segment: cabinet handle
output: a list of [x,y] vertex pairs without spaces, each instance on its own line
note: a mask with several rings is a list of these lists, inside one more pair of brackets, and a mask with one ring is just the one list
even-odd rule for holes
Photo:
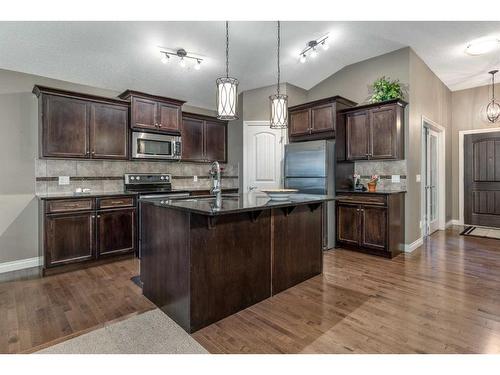
[[102,215],[97,215],[97,218],[100,218],[101,216]]
[[125,202],[123,201],[111,201],[111,204],[122,204]]
[[159,122],[158,127],[161,128],[162,126],[161,122],[160,124]]

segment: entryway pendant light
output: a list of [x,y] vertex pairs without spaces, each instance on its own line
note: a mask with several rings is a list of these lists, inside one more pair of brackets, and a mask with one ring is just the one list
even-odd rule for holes
[[217,95],[216,99],[217,103],[217,118],[224,120],[233,120],[238,119],[237,108],[238,92],[237,92],[239,81],[235,78],[229,77],[229,30],[228,21],[226,21],[226,76],[216,79],[217,91]]
[[280,93],[280,21],[277,22],[277,89],[277,94],[269,96],[270,102],[271,115],[270,118],[270,128],[276,129],[280,129],[287,128],[288,124],[288,96]]
[[500,105],[495,99],[495,89],[494,84],[495,86],[494,75],[499,71],[497,70],[493,70],[488,73],[492,75],[492,98],[486,109],[487,117],[490,122],[494,123],[499,119],[500,115]]

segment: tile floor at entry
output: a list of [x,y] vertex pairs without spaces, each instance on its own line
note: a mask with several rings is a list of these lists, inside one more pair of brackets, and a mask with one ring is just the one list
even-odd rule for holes
[[[324,274],[316,277],[193,334],[194,338],[209,351],[215,353],[500,353],[500,240],[460,236],[461,226],[434,233],[422,247],[409,254],[403,254],[391,260],[344,250],[326,252],[324,258]],[[0,283],[0,353],[30,352],[99,327],[107,322],[150,310],[153,306],[128,279],[138,271],[138,261],[128,260],[85,270],[33,280]]]

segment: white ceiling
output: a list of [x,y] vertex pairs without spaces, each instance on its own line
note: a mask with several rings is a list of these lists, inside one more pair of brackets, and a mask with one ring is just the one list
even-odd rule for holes
[[[224,22],[0,22],[0,68],[18,71],[104,88],[120,91],[128,88],[186,100],[192,105],[208,108],[215,107],[215,79],[225,73],[225,33]],[[467,41],[490,35],[500,36],[500,22],[291,22],[282,22],[282,80],[307,89],[349,64],[408,46],[412,47],[418,54],[452,91],[486,84],[490,81],[486,71],[500,67],[500,51],[481,56],[468,56],[464,52]],[[230,22],[230,75],[239,78],[241,91],[273,84],[276,79],[276,24],[272,22]],[[183,69],[176,64],[163,65],[160,61],[158,45],[173,49],[182,48],[202,56],[205,60],[201,70]],[[317,60],[304,64],[298,63],[298,54],[308,41],[319,37],[330,32],[330,49],[321,53]]]

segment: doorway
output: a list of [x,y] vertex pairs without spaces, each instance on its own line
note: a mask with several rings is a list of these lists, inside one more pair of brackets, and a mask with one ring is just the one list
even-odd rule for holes
[[279,188],[283,186],[283,170],[284,148],[287,137],[286,129],[270,129],[268,121],[244,121],[243,126],[243,193],[265,189]]
[[445,148],[444,139],[445,131],[443,127],[423,117],[422,122],[422,173],[421,177],[422,195],[422,231],[423,237],[427,237],[436,231],[445,229],[445,161]]

